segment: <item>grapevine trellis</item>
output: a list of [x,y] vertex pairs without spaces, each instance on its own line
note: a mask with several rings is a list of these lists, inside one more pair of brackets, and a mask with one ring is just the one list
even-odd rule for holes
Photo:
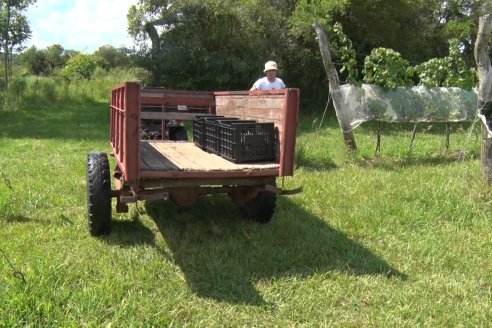
[[[364,63],[364,79],[365,84],[355,81],[353,77],[349,78],[350,84],[340,85],[338,75],[331,58],[330,47],[324,30],[319,24],[313,23],[317,35],[323,61],[329,82],[330,93],[341,129],[347,146],[352,151],[356,149],[356,144],[353,130],[363,122],[372,121],[379,121],[377,136],[376,154],[379,154],[381,137],[381,122],[414,123],[414,127],[410,144],[411,148],[415,137],[418,123],[423,122],[433,123],[438,122],[446,122],[446,147],[449,148],[450,122],[474,122],[477,117],[477,94],[471,87],[475,74],[474,69],[467,69],[458,52],[456,43],[450,44],[450,54],[447,58],[429,60],[429,62],[413,67],[396,52],[390,49],[379,48],[374,50],[366,59]],[[437,64],[447,66],[449,73],[432,75],[429,70]],[[421,81],[421,85],[412,87],[408,85],[413,83],[408,77],[417,72]],[[344,64],[349,76],[353,73],[352,67]],[[347,63],[353,63],[353,58],[341,57]],[[381,63],[387,63],[390,68],[384,69],[380,67]],[[343,49],[340,53],[349,54],[354,53]],[[338,25],[338,34],[332,35],[336,38],[341,33]],[[454,84],[461,87],[449,87]],[[448,87],[437,86],[441,84]]]

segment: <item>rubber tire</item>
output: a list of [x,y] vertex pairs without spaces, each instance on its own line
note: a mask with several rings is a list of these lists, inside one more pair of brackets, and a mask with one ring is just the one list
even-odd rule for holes
[[188,136],[186,128],[183,126],[174,126],[169,128],[169,138],[170,140],[179,141],[189,141]]
[[106,153],[89,153],[87,161],[87,172],[86,176],[87,186],[87,198],[88,220],[89,233],[94,236],[105,235],[111,233],[111,187],[109,161]]
[[[240,207],[241,214],[245,218],[261,224],[268,223],[272,218],[275,211],[277,194],[267,191],[260,191],[256,197],[246,202],[245,206]],[[273,182],[274,187],[276,182]]]

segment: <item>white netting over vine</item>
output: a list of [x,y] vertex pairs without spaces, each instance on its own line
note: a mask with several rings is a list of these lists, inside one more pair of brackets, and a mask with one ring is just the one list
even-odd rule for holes
[[472,121],[477,117],[477,91],[465,90],[458,88],[428,88],[420,86],[409,88],[403,87],[387,90],[374,85],[365,84],[358,86],[348,84],[342,86],[337,90],[331,91],[338,119],[343,132],[349,132],[364,122],[374,120],[390,122],[449,122]]

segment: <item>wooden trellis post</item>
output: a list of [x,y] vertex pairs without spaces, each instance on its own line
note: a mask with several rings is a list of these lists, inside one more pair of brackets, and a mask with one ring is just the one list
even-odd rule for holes
[[[325,32],[318,22],[314,22],[313,26],[317,35],[319,45],[324,66],[329,82],[329,87],[331,95],[336,107],[343,110],[343,102],[338,92],[339,88],[339,81],[337,73],[335,68],[331,59],[331,55],[329,49],[329,44]],[[343,135],[345,144],[350,151],[355,151],[357,147],[354,136],[352,132],[343,132]],[[342,127],[342,131],[350,130],[350,127]],[[340,119],[339,122],[343,122]]]
[[[492,14],[488,14],[481,17],[479,21],[479,28],[474,51],[475,58],[477,65],[479,77],[478,100],[478,106],[480,113],[486,117],[486,123],[492,123],[492,67],[489,52],[488,41],[492,36]],[[492,184],[492,136],[490,132],[491,125],[488,126],[482,122],[481,166],[481,171],[489,185]]]

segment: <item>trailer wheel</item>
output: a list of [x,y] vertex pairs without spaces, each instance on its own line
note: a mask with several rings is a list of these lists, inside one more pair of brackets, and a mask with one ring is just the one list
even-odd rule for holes
[[[255,222],[260,223],[265,223],[269,222],[272,218],[275,210],[276,204],[276,194],[272,192],[268,191],[261,191],[253,198],[246,202],[244,206],[240,207],[241,214],[246,218]],[[275,185],[275,182],[272,183]]]
[[169,138],[170,140],[181,141],[188,141],[188,137],[186,128],[183,126],[172,126],[170,127],[169,128]]
[[108,234],[111,232],[111,192],[110,171],[108,158],[106,153],[91,153],[88,155],[87,166],[87,172],[86,176],[87,184],[87,197],[88,221],[89,231],[91,235],[96,236]]

